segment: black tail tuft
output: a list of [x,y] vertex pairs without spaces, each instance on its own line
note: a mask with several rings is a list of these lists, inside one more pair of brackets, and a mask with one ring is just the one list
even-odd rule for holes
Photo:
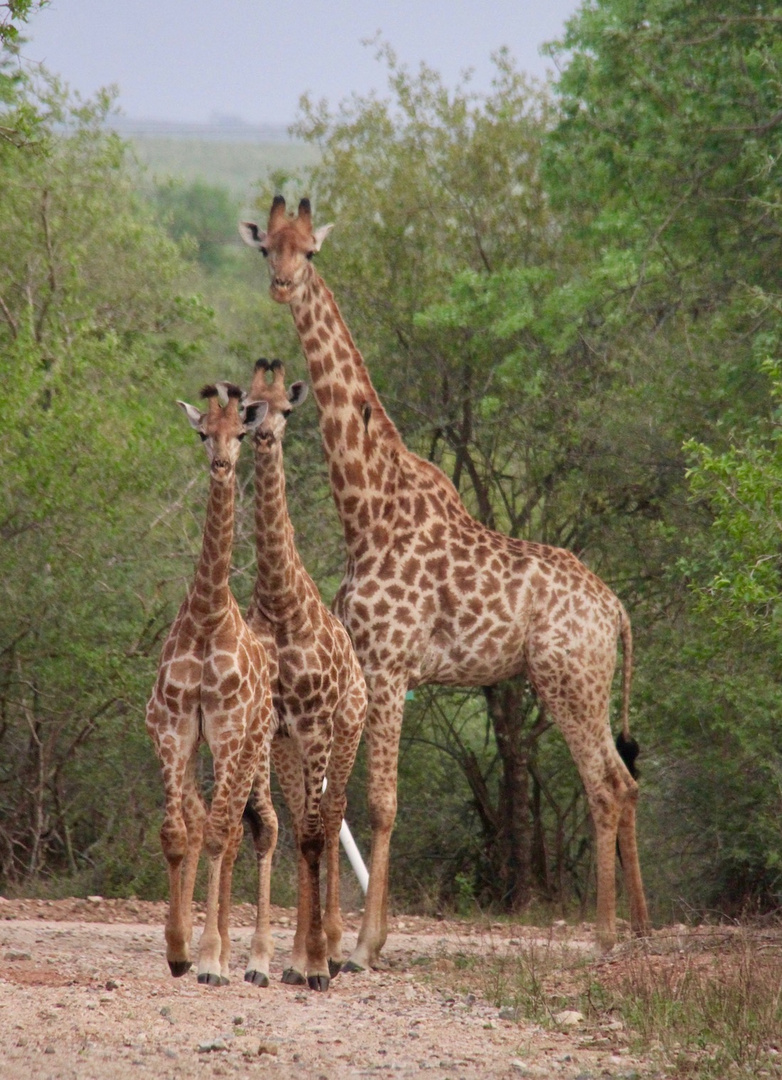
[[634,779],[637,779],[639,774],[635,766],[635,761],[639,754],[640,750],[639,746],[636,740],[631,737],[627,738],[620,732],[616,739],[616,748],[623,762]]
[[248,824],[254,841],[258,839],[262,830],[261,819],[259,815],[250,801],[248,801],[245,806],[243,813],[243,820]]

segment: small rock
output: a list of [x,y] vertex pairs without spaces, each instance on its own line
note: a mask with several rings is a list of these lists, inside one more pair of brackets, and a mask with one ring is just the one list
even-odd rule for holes
[[31,952],[14,950],[10,950],[4,954],[4,960],[11,961],[28,961],[32,959]]
[[514,1007],[506,1006],[499,1009],[499,1016],[500,1020],[517,1021],[519,1017],[518,1009]]
[[260,1042],[257,1053],[259,1056],[266,1055],[276,1056],[278,1053],[278,1046],[275,1044],[267,1042]]
[[119,984],[113,979],[108,979],[105,984],[105,988],[107,991],[111,991],[115,990],[119,988]]
[[563,1026],[576,1026],[584,1021],[584,1016],[580,1012],[573,1010],[564,1010],[554,1015],[555,1022]]
[[47,1045],[44,1049],[44,1054],[51,1055],[55,1054],[55,1049],[52,1045]]
[[234,1026],[239,1026],[243,1025],[244,1021],[244,1016],[238,1015],[233,1018],[232,1022]]
[[103,902],[103,897],[99,895],[92,895],[87,897],[87,901],[91,904],[98,905]]

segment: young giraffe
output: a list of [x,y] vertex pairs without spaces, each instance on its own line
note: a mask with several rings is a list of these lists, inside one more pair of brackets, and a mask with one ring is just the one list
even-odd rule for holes
[[614,746],[609,727],[609,702],[619,635],[624,647],[623,733],[627,739],[631,650],[630,622],[620,602],[607,586],[566,550],[509,538],[485,527],[469,516],[451,482],[438,468],[409,451],[382,406],[333,297],[310,261],[332,226],[313,230],[309,200],[301,200],[296,217],[286,215],[284,198],[276,196],[265,232],[250,222],[239,226],[244,240],[268,258],[272,299],[289,304],[309,367],[332,489],[347,545],[347,566],[333,607],[348,629],[365,673],[369,695],[367,730],[370,814],[373,827],[369,889],[357,947],[345,969],[361,969],[376,962],[387,935],[388,869],[390,836],[396,812],[396,770],[406,690],[426,682],[481,687],[523,672],[565,737],[584,784],[597,835],[597,936],[606,949],[615,942],[615,846],[618,838],[634,931],[647,932],[648,918],[636,846],[635,821],[638,787]]
[[[247,621],[265,645],[272,662],[272,692],[280,727],[272,743],[272,761],[294,821],[298,847],[298,912],[291,965],[283,974],[283,982],[324,990],[342,965],[342,924],[339,893],[339,833],[346,805],[345,788],[353,765],[366,714],[367,692],[361,669],[343,625],[326,608],[297,551],[286,501],[282,441],[289,413],[306,399],[307,384],[295,381],[286,392],[283,365],[261,359],[257,362],[249,399],[267,404],[269,410],[255,432],[255,528],[258,571]],[[319,863],[326,841],[327,887],[325,915],[321,920]],[[250,952],[246,981],[256,982],[254,949]],[[328,780],[327,791],[322,795],[324,775]]]
[[[146,725],[161,763],[165,792],[165,813],[160,836],[169,874],[170,901],[165,933],[171,975],[181,976],[191,967],[192,896],[200,852],[204,844],[209,858],[206,920],[199,947],[198,982],[219,985],[228,981],[230,950],[228,924],[232,870],[242,833],[242,814],[256,774],[256,803],[270,841],[263,856],[267,955],[257,961],[267,972],[270,950],[268,876],[278,826],[269,791],[269,748],[274,718],[266,652],[245,622],[229,587],[234,525],[235,469],[242,437],[261,423],[267,410],[266,403],[251,403],[240,410],[241,390],[227,383],[202,389],[209,406],[204,414],[190,404],[178,402],[204,443],[210,464],[210,485],[202,547],[195,576],[163,648],[158,674],[146,711]],[[214,791],[208,811],[197,788],[195,774],[198,744],[203,740],[209,745],[214,765]]]

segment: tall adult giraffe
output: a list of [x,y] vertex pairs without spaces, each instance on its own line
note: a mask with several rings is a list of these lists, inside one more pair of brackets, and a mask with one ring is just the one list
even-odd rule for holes
[[[264,927],[263,940],[270,948],[269,911],[269,873],[278,828],[269,790],[269,750],[274,720],[267,656],[263,646],[245,622],[229,585],[234,529],[235,467],[244,435],[261,423],[267,410],[266,402],[240,406],[240,388],[223,383],[201,390],[208,406],[205,414],[187,403],[179,402],[205,446],[210,465],[210,483],[201,553],[193,580],[164,645],[155,684],[146,710],[146,726],[160,760],[165,790],[165,812],[160,837],[168,866],[170,901],[165,931],[168,964],[175,978],[189,970],[193,888],[202,844],[209,858],[206,919],[199,947],[198,982],[218,985],[228,981],[230,942],[228,927],[232,871],[242,832],[242,813],[256,775],[256,805],[268,841],[260,863],[259,918]],[[213,758],[214,786],[210,808],[206,808],[195,779],[197,750],[202,740],[208,744]],[[257,961],[268,973],[269,951]]]
[[[307,384],[295,381],[287,390],[281,361],[258,360],[250,393],[250,401],[268,409],[254,432],[255,482],[255,527],[257,574],[247,620],[265,646],[270,659],[272,694],[279,725],[271,749],[274,767],[294,821],[298,849],[298,914],[291,964],[283,973],[283,982],[325,991],[342,964],[342,922],[339,898],[339,835],[346,803],[345,792],[368,710],[365,679],[343,624],[323,605],[317,587],[300,559],[287,506],[282,444],[289,414],[307,398]],[[325,844],[327,879],[325,915],[320,919],[320,861]],[[254,941],[244,979],[258,984]],[[327,791],[322,793],[324,775],[328,780]]]
[[624,644],[622,731],[627,740],[632,650],[630,622],[617,596],[572,554],[559,548],[513,539],[484,527],[468,514],[451,482],[437,467],[409,451],[381,403],[333,297],[311,262],[332,226],[313,229],[309,200],[302,199],[296,215],[287,215],[284,198],[276,196],[264,232],[251,222],[239,226],[243,239],[267,257],[273,300],[289,304],[308,364],[333,494],[347,545],[347,565],[333,608],[350,632],[367,681],[369,704],[366,729],[372,842],[369,888],[357,946],[346,968],[361,969],[375,962],[386,939],[390,836],[396,812],[397,757],[406,690],[424,683],[482,687],[523,672],[565,737],[586,789],[597,838],[597,937],[602,947],[609,948],[616,938],[615,849],[618,838],[634,931],[644,933],[649,924],[637,851],[635,822],[638,787],[614,746],[609,723],[609,704],[619,636]]

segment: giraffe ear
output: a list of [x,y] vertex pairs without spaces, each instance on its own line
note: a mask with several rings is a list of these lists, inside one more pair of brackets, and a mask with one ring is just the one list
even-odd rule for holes
[[189,422],[192,428],[197,431],[200,431],[202,420],[202,415],[196,407],[182,401],[178,400],[177,403],[185,412]]
[[333,223],[331,223],[320,227],[313,232],[315,244],[313,251],[318,252],[321,247],[323,242],[333,228]]
[[264,248],[267,236],[266,232],[259,229],[255,223],[251,222],[239,222],[239,233],[243,240],[247,245],[262,251],[265,254]]
[[254,431],[263,421],[266,417],[268,410],[268,402],[264,401],[252,401],[243,405],[242,410],[242,417],[245,428],[249,431]]
[[292,408],[297,407],[302,404],[308,395],[308,384],[302,381],[295,381],[289,387],[287,395],[288,400]]

